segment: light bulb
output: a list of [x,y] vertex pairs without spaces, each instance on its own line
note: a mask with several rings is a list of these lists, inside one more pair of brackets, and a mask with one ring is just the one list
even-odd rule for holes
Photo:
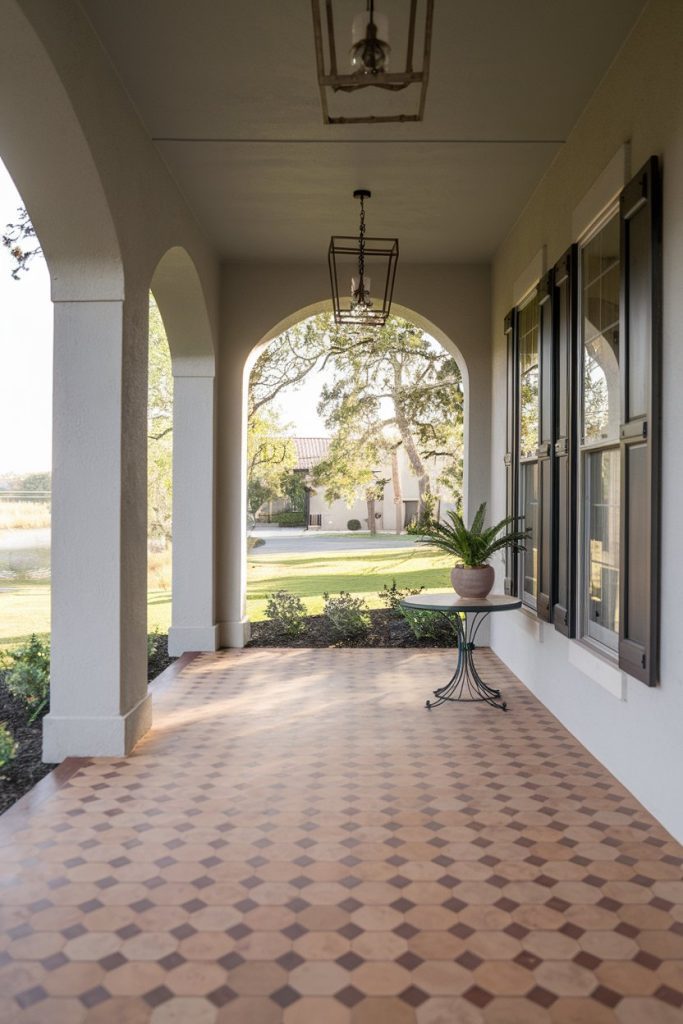
[[369,276],[357,277],[353,276],[351,280],[351,296],[352,300],[351,309],[370,309],[373,305],[373,301],[370,294],[371,280]]
[[362,12],[354,18],[352,29],[352,45],[350,53],[351,67],[354,72],[360,75],[374,75],[388,71],[389,65],[390,47],[388,43],[388,19],[386,15],[375,14],[372,21],[369,21],[367,12]]

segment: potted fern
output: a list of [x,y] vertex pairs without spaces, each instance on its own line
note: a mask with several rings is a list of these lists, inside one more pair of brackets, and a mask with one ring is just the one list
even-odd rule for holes
[[446,513],[450,523],[441,523],[433,520],[423,529],[423,535],[418,542],[427,543],[455,556],[458,563],[451,571],[451,581],[454,589],[462,598],[485,598],[493,587],[495,572],[489,561],[495,552],[511,548],[516,551],[523,551],[529,530],[513,530],[516,517],[510,516],[485,529],[486,501],[480,505],[469,530],[459,514],[453,511]]

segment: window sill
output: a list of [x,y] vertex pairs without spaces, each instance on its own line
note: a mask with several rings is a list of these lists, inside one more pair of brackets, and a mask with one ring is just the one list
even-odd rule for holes
[[535,611],[526,606],[522,605],[516,612],[518,620],[526,633],[540,643],[543,642],[543,625],[545,624],[538,619]]
[[[617,662],[584,641],[572,639],[567,641],[567,659],[569,664],[619,700],[625,701],[627,697],[627,677],[618,666]],[[553,636],[561,637],[552,624],[539,620],[531,609],[522,606],[515,614],[519,625],[526,635],[540,643],[545,641],[545,630],[551,630]]]
[[626,701],[626,681],[625,676],[615,661],[582,640],[570,640],[569,645],[569,663],[612,695],[622,701]]

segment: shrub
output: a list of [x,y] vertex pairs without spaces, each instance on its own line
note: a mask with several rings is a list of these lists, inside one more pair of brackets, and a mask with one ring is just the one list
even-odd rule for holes
[[17,749],[16,744],[8,728],[4,723],[0,723],[0,768],[3,767],[16,756]]
[[430,492],[423,494],[420,512],[419,516],[414,516],[406,526],[406,533],[410,535],[421,536],[425,534],[435,521],[435,514],[437,506],[437,497]]
[[357,519],[350,519],[347,523],[347,529],[351,531],[357,531],[361,529],[361,522]]
[[294,510],[296,511],[285,511],[278,513],[272,517],[274,522],[275,522],[281,527],[287,527],[306,526],[304,512]]
[[416,609],[407,609],[399,606],[398,611],[408,624],[413,634],[417,640],[438,640],[446,637],[452,638],[454,642],[458,635],[454,617],[442,615],[438,613]]
[[333,597],[324,592],[324,608],[323,613],[330,623],[334,637],[339,640],[360,638],[368,634],[370,625],[369,609],[364,600],[353,596],[347,592],[341,591],[338,597]]
[[164,637],[160,630],[159,626],[153,626],[147,636],[147,650],[148,662],[151,662],[158,654],[161,641]]
[[378,594],[380,601],[393,612],[400,613],[400,602],[407,597],[416,595],[422,592],[425,587],[413,588],[406,587],[402,588],[398,587],[394,578],[390,587],[386,583]]
[[50,664],[50,655],[49,642],[33,634],[27,642],[3,654],[3,666],[6,670],[5,682],[10,692],[32,710],[29,722],[34,721],[47,706],[49,698]]
[[269,595],[266,607],[266,614],[280,632],[290,637],[297,637],[305,630],[306,608],[300,597],[284,590],[280,590]]

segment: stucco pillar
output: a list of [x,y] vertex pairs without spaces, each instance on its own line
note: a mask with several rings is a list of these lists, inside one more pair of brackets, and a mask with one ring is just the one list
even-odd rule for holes
[[116,301],[55,302],[54,344],[52,556],[52,647],[50,712],[44,722],[43,758],[54,763],[67,756],[126,755],[151,724],[151,700],[147,693],[146,604],[146,418],[147,391],[146,294],[135,303]]
[[219,390],[217,451],[218,455],[218,506],[217,527],[219,582],[217,591],[218,607],[219,638],[221,647],[243,647],[250,638],[250,627],[246,614],[246,413],[245,354],[237,347],[226,345],[219,358]]
[[219,647],[218,627],[215,623],[214,576],[214,378],[206,376],[183,376],[174,371],[173,440],[173,551],[172,624],[169,634],[169,654],[179,655],[187,651],[213,651]]

